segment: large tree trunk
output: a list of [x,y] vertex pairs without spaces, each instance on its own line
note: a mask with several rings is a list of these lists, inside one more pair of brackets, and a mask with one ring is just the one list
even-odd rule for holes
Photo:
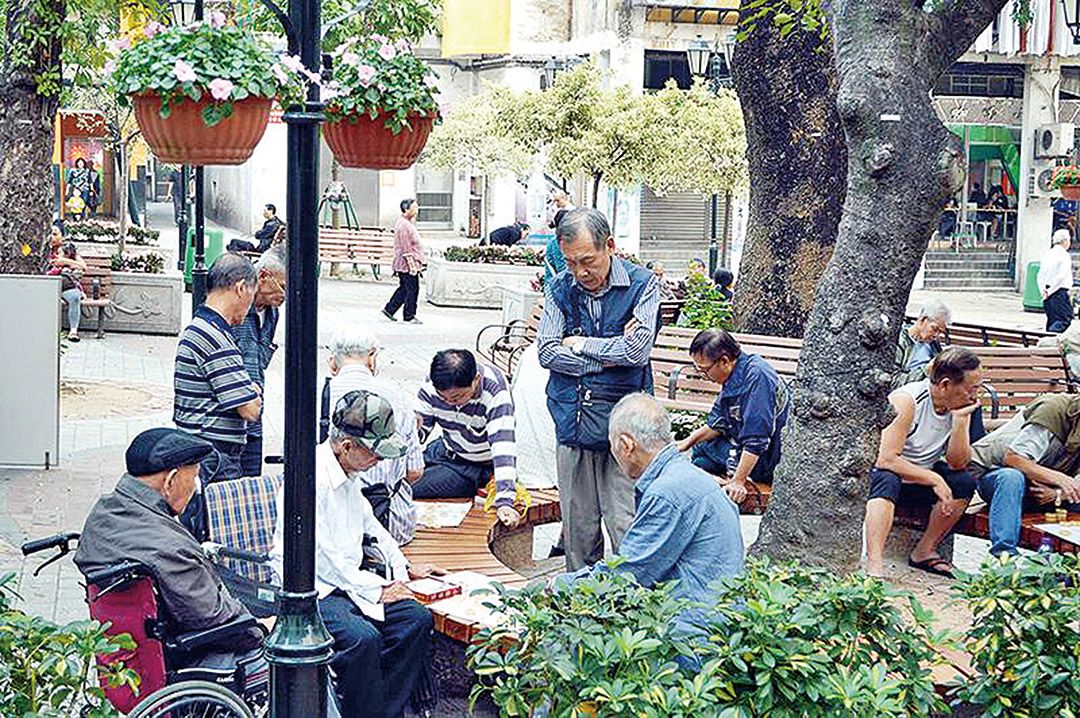
[[[735,294],[735,324],[742,331],[779,336],[800,337],[812,305],[815,289],[833,250],[845,192],[846,150],[839,114],[836,108],[836,81],[832,49],[816,34],[798,30],[782,38],[771,13],[755,19],[750,29],[744,16],[740,29],[749,33],[735,48],[733,75],[743,111],[746,130],[750,188],[746,242],[739,269],[738,290]],[[789,0],[771,0],[775,10],[789,10]]]
[[[0,80],[0,273],[39,273],[43,265],[53,210],[54,186],[52,171],[53,120],[57,107],[57,98],[38,95],[35,78],[53,69],[59,74],[61,45],[58,35],[27,67],[10,68],[11,59],[4,60],[8,66]],[[29,45],[28,41],[18,34],[21,28],[38,26],[34,12],[36,4],[33,0],[8,0],[6,26],[8,47]],[[53,0],[43,3],[47,8],[63,16],[64,3]]]
[[930,103],[930,89],[935,79],[969,46],[1008,0],[951,0],[939,10],[926,11],[921,0],[835,0],[830,8],[838,74],[838,105],[845,129],[848,151],[847,192],[835,250],[818,288],[808,323],[796,378],[793,422],[785,437],[784,454],[754,552],[778,558],[795,558],[841,570],[854,568],[859,561],[868,472],[876,455],[880,430],[891,417],[887,398],[891,361],[910,289],[940,211],[961,182],[962,147],[938,120]]

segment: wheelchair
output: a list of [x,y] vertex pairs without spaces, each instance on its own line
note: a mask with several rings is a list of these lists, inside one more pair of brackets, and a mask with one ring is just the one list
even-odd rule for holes
[[[213,646],[227,645],[229,639],[249,632],[254,627],[262,628],[253,618],[247,617],[205,630],[179,633],[174,630],[163,610],[154,577],[148,568],[136,562],[124,562],[92,573],[86,577],[86,598],[91,618],[108,625],[107,635],[129,634],[136,645],[135,649],[99,656],[99,666],[121,661],[140,677],[138,693],[126,686],[112,687],[103,682],[101,686],[108,700],[121,713],[131,718],[257,718],[268,715],[269,693],[269,674],[267,664],[260,654],[242,658],[233,666],[223,667],[203,666],[191,667],[192,660],[205,654]],[[28,542],[21,547],[25,556],[51,550],[56,552],[34,571],[35,577],[46,566],[68,554],[80,535],[72,532]]]

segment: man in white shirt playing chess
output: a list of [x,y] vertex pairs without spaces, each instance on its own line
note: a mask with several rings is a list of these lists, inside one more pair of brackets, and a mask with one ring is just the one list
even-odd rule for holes
[[[380,460],[401,457],[407,449],[395,430],[396,419],[390,401],[376,394],[362,390],[346,393],[334,407],[329,439],[316,448],[316,473],[315,582],[322,617],[334,640],[332,664],[343,718],[399,718],[423,674],[430,655],[432,620],[430,612],[416,601],[404,581],[443,573],[429,565],[411,566],[385,528],[376,519],[353,474],[372,468]],[[381,554],[389,579],[363,567],[365,536]],[[283,550],[283,526],[277,522],[271,559],[280,576]],[[283,488],[278,497],[278,516],[283,516]]]

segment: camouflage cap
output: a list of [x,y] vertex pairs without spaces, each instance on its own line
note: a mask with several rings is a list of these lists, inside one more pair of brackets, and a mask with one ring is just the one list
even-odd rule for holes
[[364,390],[355,390],[344,395],[335,406],[332,421],[334,426],[369,449],[382,459],[400,458],[408,451],[403,440],[397,436],[395,420],[392,405],[386,398]]

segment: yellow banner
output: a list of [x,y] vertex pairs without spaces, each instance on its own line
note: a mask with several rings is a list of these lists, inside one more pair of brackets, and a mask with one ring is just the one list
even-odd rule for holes
[[143,4],[136,2],[122,2],[120,10],[120,29],[122,35],[136,41],[143,38],[145,26],[151,18],[151,14]]
[[485,54],[504,54],[509,52],[510,38],[510,0],[444,0],[443,12],[442,57]]

